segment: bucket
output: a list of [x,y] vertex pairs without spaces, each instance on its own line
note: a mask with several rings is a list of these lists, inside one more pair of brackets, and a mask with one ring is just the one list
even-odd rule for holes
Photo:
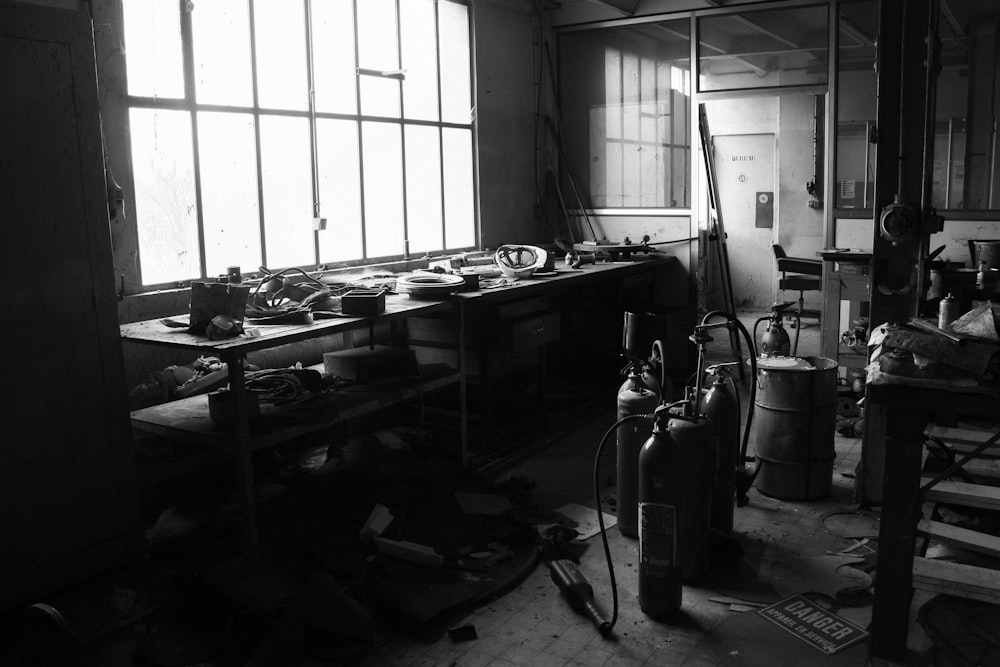
[[763,494],[780,499],[795,500],[817,499],[829,494],[832,484],[833,463],[835,458],[834,437],[837,402],[837,363],[832,359],[821,357],[789,358],[758,359],[757,385],[754,416],[756,439],[757,466],[756,487]]
[[986,269],[1000,268],[1000,240],[970,240],[968,241],[972,263],[972,268],[978,269],[981,264],[985,264]]

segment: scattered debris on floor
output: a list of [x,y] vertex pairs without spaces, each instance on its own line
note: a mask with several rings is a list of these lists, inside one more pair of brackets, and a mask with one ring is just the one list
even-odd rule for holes
[[1000,665],[1000,605],[943,595],[938,595],[921,606],[916,619],[934,643],[929,655],[930,664],[942,667],[995,667]]

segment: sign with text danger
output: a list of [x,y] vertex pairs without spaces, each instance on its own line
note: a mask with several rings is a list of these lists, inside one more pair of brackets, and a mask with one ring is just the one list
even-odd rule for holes
[[863,629],[828,611],[799,593],[760,610],[759,614],[816,648],[828,654],[833,654],[867,637],[868,633]]

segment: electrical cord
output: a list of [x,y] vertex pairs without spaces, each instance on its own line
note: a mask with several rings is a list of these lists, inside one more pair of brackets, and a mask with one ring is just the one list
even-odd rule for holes
[[[612,435],[623,425],[631,421],[644,420],[652,420],[656,417],[652,414],[634,414],[625,416],[614,423],[606,432],[602,438],[595,455],[593,476],[594,486],[594,495],[600,534],[607,564],[613,604],[611,620],[601,626],[601,633],[606,635],[610,633],[617,621],[619,610],[619,603],[616,578],[604,521],[600,493],[600,462],[604,449]],[[723,316],[736,325],[746,341],[749,349],[754,352],[750,357],[752,372],[749,401],[752,406],[755,398],[757,368],[756,359],[756,347],[752,338],[744,325],[733,315],[724,311],[714,310],[706,314],[702,320],[702,327],[713,317]],[[741,463],[745,461],[752,417],[752,409],[748,409],[748,413],[740,456]],[[703,346],[699,346],[699,355],[698,368],[702,369],[703,355]],[[666,405],[666,409],[687,403],[681,400]],[[749,479],[751,484],[756,475],[756,470]],[[735,385],[735,380],[727,374],[730,381]],[[734,391],[738,401],[739,391]],[[747,504],[740,501],[740,506]],[[696,393],[696,401],[700,400]]]
[[[645,420],[650,421],[655,418],[655,414],[632,414],[622,418],[609,428],[603,437],[595,454],[594,469],[594,494],[598,521],[602,543],[607,563],[612,594],[613,609],[611,618],[607,625],[601,628],[602,634],[609,634],[617,620],[619,609],[619,604],[615,574],[604,522],[600,494],[600,462],[603,451],[610,437],[624,424],[634,420]],[[660,409],[665,405],[665,410],[686,403],[685,399],[668,404],[661,403]]]

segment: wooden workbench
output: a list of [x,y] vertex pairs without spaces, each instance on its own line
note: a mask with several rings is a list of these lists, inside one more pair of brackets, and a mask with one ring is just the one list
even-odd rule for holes
[[[458,387],[457,416],[463,465],[468,462],[466,383],[468,379],[466,330],[475,305],[516,310],[525,300],[558,293],[576,294],[587,285],[614,283],[637,277],[651,277],[654,271],[678,266],[677,259],[656,255],[638,261],[591,264],[578,269],[562,269],[552,276],[522,279],[500,287],[450,295],[440,299],[415,299],[403,294],[387,294],[384,312],[370,317],[339,317],[307,323],[251,326],[255,334],[213,341],[180,328],[170,328],[158,319],[121,325],[120,334],[123,342],[183,350],[206,356],[216,356],[227,365],[229,384],[236,408],[234,422],[230,429],[217,427],[208,415],[207,396],[195,396],[132,412],[132,424],[136,428],[231,454],[236,462],[247,545],[256,546],[258,539],[251,453],[275,445],[302,434],[347,420],[448,386]],[[261,416],[271,418],[251,428],[245,384],[245,364],[248,353],[337,333],[346,334],[364,327],[434,316],[447,323],[447,338],[456,355],[450,364],[428,364],[422,370],[420,381],[412,386],[373,387],[340,392],[331,408],[332,418],[318,421],[283,420],[263,408]],[[538,326],[513,330],[518,337],[541,335]],[[619,327],[620,312],[612,325]]]
[[[866,304],[870,299],[870,266],[873,253],[865,251],[839,250],[824,250],[817,254],[823,259],[821,327],[821,356],[837,361],[838,365],[848,368],[863,368],[867,362],[867,355],[848,350],[841,346],[841,332],[852,326],[863,310],[862,304]],[[841,323],[841,303],[849,302],[848,322]]]
[[906,649],[909,612],[913,590],[913,568],[918,522],[921,517],[921,474],[924,431],[937,412],[995,418],[1000,418],[1000,395],[958,392],[892,384],[868,385],[866,402],[884,408],[878,411],[868,409],[867,414],[880,413],[884,415],[885,457],[883,500],[880,525],[871,631],[871,655],[890,659],[902,657]]

